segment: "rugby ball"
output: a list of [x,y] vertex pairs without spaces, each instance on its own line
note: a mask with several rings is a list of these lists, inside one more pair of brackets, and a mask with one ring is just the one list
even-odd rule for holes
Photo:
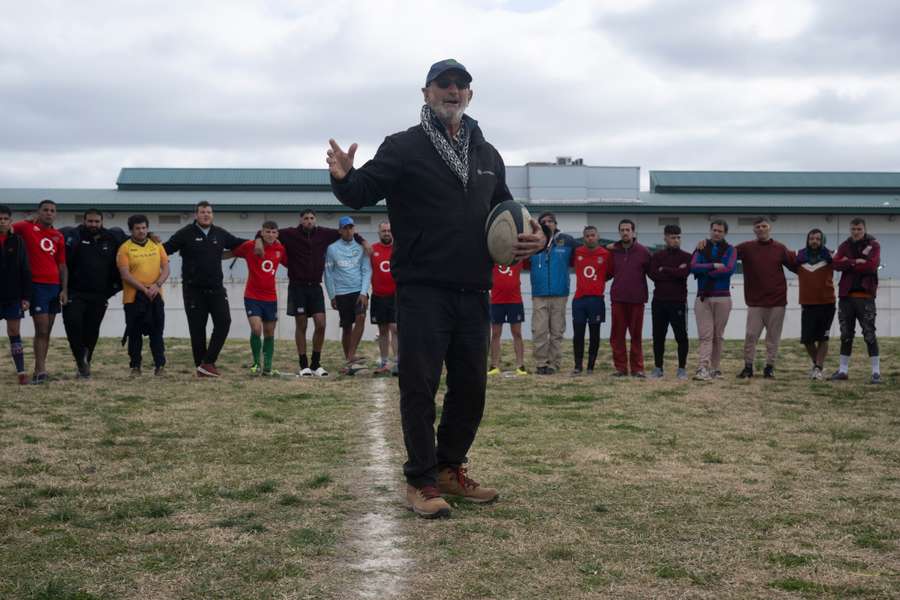
[[515,264],[514,255],[514,245],[518,240],[518,235],[527,231],[530,232],[530,214],[524,206],[513,200],[507,200],[495,206],[488,216],[485,226],[485,233],[488,250],[493,262],[499,265],[508,266]]

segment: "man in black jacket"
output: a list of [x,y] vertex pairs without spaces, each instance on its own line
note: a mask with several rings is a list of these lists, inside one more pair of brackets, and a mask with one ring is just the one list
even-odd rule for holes
[[[484,409],[489,328],[488,292],[492,282],[492,265],[484,235],[484,223],[492,206],[512,198],[505,181],[505,166],[499,154],[484,138],[476,121],[463,114],[472,96],[470,75],[463,65],[452,59],[433,64],[426,78],[420,124],[386,138],[373,159],[357,170],[352,167],[357,144],[352,144],[346,153],[331,139],[327,160],[332,178],[332,189],[341,202],[356,209],[375,204],[385,197],[395,239],[390,269],[397,283],[397,314],[402,425],[408,458],[404,467],[409,508],[427,519],[449,515],[449,506],[440,495],[463,496],[476,503],[496,500],[498,491],[481,486],[466,475],[467,453],[475,437]],[[520,235],[515,257],[522,259],[540,250],[546,242],[536,222],[531,221],[532,233]],[[447,390],[435,444],[435,397],[444,363],[447,368]]]
[[[176,232],[164,245],[167,254],[182,253],[182,288],[184,304],[188,322],[193,357],[198,377],[219,377],[215,363],[227,337],[231,322],[229,303],[223,281],[222,263],[224,251],[233,249],[246,241],[213,224],[213,207],[208,201],[200,201],[195,208],[195,221]],[[207,346],[206,325],[211,315],[213,323],[213,330]]]
[[5,206],[0,206],[0,319],[5,319],[7,323],[7,332],[10,343],[10,350],[17,373],[18,383],[24,385],[30,382],[24,366],[24,351],[20,333],[20,322],[29,306],[32,278],[24,240],[11,230],[11,210]]
[[77,227],[60,229],[66,240],[66,258],[69,271],[69,301],[62,309],[64,324],[68,341],[75,361],[79,378],[91,378],[90,363],[99,335],[100,327],[106,311],[108,298],[121,290],[121,281],[116,264],[116,255],[119,245],[127,238],[120,228],[108,229],[103,227],[103,215],[98,209],[89,209],[84,213],[82,224]]

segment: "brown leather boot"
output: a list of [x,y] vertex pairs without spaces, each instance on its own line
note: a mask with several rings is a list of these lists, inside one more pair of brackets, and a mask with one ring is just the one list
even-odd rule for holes
[[499,497],[498,490],[482,486],[477,482],[467,476],[467,469],[461,465],[460,467],[447,467],[441,468],[438,474],[438,488],[442,494],[461,497],[476,503],[489,503],[494,501]]
[[431,519],[450,516],[450,506],[441,496],[437,488],[432,485],[428,485],[417,488],[408,484],[407,487],[406,497],[408,508],[421,517]]

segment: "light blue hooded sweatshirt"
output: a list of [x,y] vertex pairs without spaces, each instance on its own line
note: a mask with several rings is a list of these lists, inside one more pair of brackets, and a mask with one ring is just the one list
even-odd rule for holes
[[340,239],[328,246],[325,259],[324,280],[329,299],[333,299],[337,295],[342,295],[352,293],[359,293],[369,295],[371,280],[371,267],[370,262],[362,246],[352,239],[348,242]]

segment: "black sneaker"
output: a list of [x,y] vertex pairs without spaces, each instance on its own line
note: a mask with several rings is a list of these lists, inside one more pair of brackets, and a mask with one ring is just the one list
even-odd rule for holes
[[869,383],[872,384],[882,384],[883,382],[882,378],[880,373],[873,373],[870,379]]
[[752,365],[745,365],[744,369],[736,376],[741,379],[752,378],[753,376],[753,369]]
[[621,371],[617,371],[611,375],[613,376],[611,377],[620,378],[628,377],[628,373]]
[[583,370],[579,367],[576,367],[572,370],[571,375],[574,376],[578,376],[582,374]]
[[838,370],[833,373],[829,378],[830,381],[845,381],[849,379],[848,374]]
[[774,370],[775,370],[773,365],[766,365],[764,368],[763,377],[766,378],[774,379],[775,378],[774,374]]
[[31,380],[32,385],[41,385],[47,383],[49,380],[49,375],[45,372],[40,372],[42,373],[37,373],[33,375],[32,382]]

